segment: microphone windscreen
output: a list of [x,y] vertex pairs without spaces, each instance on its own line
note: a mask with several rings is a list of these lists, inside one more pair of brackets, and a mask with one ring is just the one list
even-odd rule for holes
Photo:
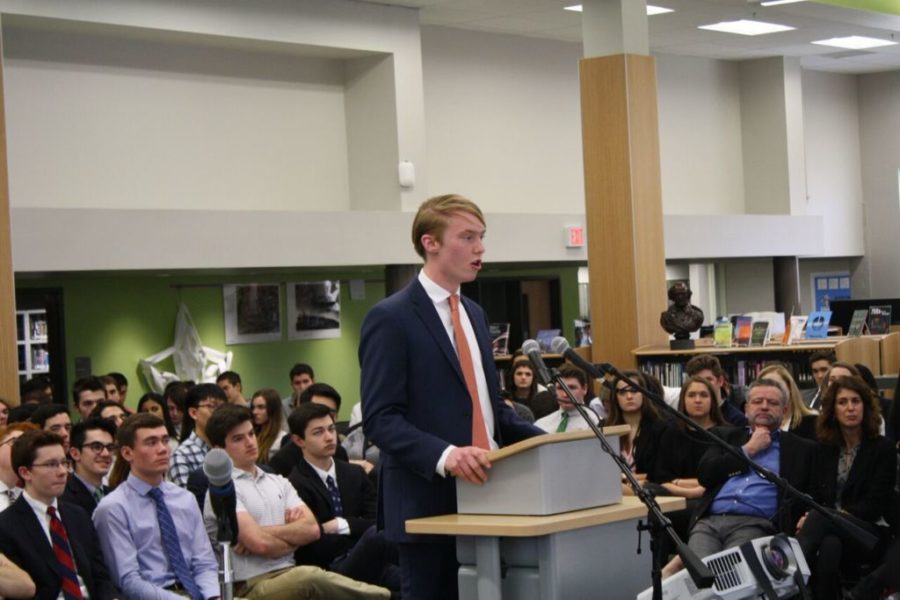
[[224,486],[230,483],[233,467],[233,463],[226,451],[220,448],[216,448],[209,451],[204,459],[203,468],[204,473],[209,480],[210,485],[219,487]]
[[552,352],[556,354],[564,354],[566,350],[570,348],[569,344],[566,338],[562,336],[555,336],[551,342],[550,347]]
[[535,340],[529,339],[523,343],[522,348],[523,353],[528,354],[535,351],[539,353],[541,352],[541,348],[539,343]]

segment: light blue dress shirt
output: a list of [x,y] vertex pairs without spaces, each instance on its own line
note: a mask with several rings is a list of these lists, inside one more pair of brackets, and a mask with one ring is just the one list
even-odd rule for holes
[[[778,490],[774,484],[762,478],[754,472],[750,470],[732,477],[722,486],[710,508],[710,514],[737,514],[772,519],[778,511]],[[772,441],[769,447],[752,457],[753,461],[776,474],[780,474],[780,432],[776,431],[772,433]]]
[[[148,495],[151,485],[132,474],[126,480],[100,502],[93,516],[103,554],[113,580],[122,592],[123,597],[135,600],[184,600],[183,596],[164,589],[176,583],[176,577],[169,567],[161,539],[154,500]],[[220,593],[217,571],[218,565],[203,523],[196,499],[191,493],[169,482],[164,482],[159,486],[177,530],[181,549],[197,583],[206,598],[218,597]]]

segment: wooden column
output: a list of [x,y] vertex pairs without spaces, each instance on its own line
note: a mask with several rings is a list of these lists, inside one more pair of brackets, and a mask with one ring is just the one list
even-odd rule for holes
[[[16,404],[19,402],[18,361],[16,339],[14,283],[12,261],[8,177],[3,82],[2,58],[0,56],[0,395]],[[2,39],[0,39],[0,48],[2,48]]]
[[660,174],[655,60],[647,55],[618,54],[584,59],[580,62],[583,148],[593,340],[592,358],[596,362],[610,362],[621,368],[636,365],[631,351],[640,345],[666,343],[667,335],[659,325],[660,314],[667,306]]

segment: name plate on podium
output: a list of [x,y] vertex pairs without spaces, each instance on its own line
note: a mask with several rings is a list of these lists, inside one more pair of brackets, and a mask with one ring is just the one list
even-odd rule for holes
[[[542,516],[620,503],[622,499],[621,474],[613,461],[603,450],[599,442],[591,431],[579,431],[538,436],[492,452],[488,455],[492,464],[486,485],[477,486],[461,480],[457,482],[458,514],[518,515]],[[628,434],[629,426],[604,427],[604,432],[614,452],[619,452],[619,436]]]

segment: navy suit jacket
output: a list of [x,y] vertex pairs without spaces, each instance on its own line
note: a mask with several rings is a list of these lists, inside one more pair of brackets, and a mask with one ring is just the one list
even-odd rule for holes
[[86,486],[73,473],[68,479],[65,490],[60,500],[75,504],[79,506],[90,516],[92,515],[97,506],[97,502]]
[[[54,600],[60,595],[61,583],[60,566],[49,542],[31,507],[22,496],[0,515],[0,551],[30,575],[37,587],[35,598],[41,600]],[[119,597],[118,593],[111,580],[101,552],[96,532],[88,515],[79,506],[58,500],[59,515],[65,527],[78,572],[82,578],[92,599],[103,600]]]
[[[361,467],[347,462],[335,460],[336,481],[341,499],[343,518],[349,523],[350,535],[331,534],[323,533],[318,541],[299,547],[295,554],[296,564],[311,564],[326,568],[337,558],[347,553],[367,529],[375,524],[377,497],[375,486]],[[293,470],[289,479],[303,501],[313,513],[320,524],[335,518],[330,492],[314,469],[304,459]]]
[[[405,533],[405,521],[414,518],[457,512],[455,478],[439,476],[435,470],[442,453],[451,444],[459,447],[472,445],[472,404],[456,352],[432,302],[417,278],[408,287],[378,303],[367,315],[362,326],[359,356],[362,370],[361,389],[365,433],[381,451],[378,519],[389,541],[400,542],[426,541],[429,536],[412,536]],[[493,410],[496,442],[501,446],[545,433],[523,420],[499,398],[499,388],[485,313],[476,303],[462,296],[462,302],[476,335]],[[432,536],[429,541],[453,541],[443,536]]]

